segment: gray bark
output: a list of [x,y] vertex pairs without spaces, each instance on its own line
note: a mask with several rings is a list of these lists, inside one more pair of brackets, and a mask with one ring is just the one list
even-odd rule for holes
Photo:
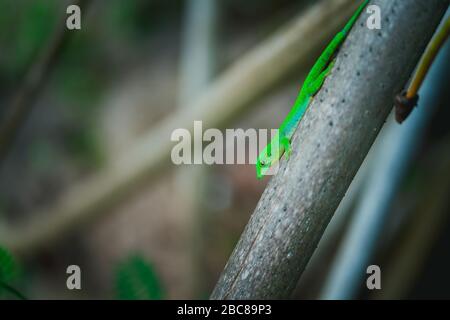
[[403,88],[446,9],[449,1],[435,0],[380,0],[369,3],[381,6],[382,30],[369,30],[365,24],[368,15],[363,13],[339,52],[334,69],[312,102],[292,141],[293,152],[288,161],[282,161],[278,174],[271,179],[223,272],[211,296],[212,299],[253,299],[288,298],[307,264],[333,214],[377,135],[392,107],[393,96]]

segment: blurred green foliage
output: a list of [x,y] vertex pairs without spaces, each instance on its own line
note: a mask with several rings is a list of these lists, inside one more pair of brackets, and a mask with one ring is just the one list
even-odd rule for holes
[[0,246],[0,298],[12,298],[26,299],[21,293],[11,286],[11,282],[12,283],[19,278],[20,274],[20,270],[19,266],[15,260],[11,253],[4,248]]
[[19,272],[18,271],[18,266],[15,260],[11,254],[5,249],[2,247],[0,247],[0,281],[7,282],[11,281],[17,278]]
[[142,1],[131,1],[111,0],[109,4],[108,20],[112,32],[121,37],[129,37],[136,39],[138,35],[142,35],[143,32],[148,30],[151,24],[148,19],[140,19],[141,14],[140,13],[141,6],[140,3]]
[[[52,96],[57,98],[66,110],[57,111],[65,116],[58,121],[65,122],[69,129],[64,131],[61,136],[65,147],[53,149],[68,152],[70,158],[83,167],[97,166],[101,163],[102,157],[95,131],[96,125],[95,119],[98,102],[105,82],[101,75],[108,76],[98,68],[99,62],[103,60],[101,42],[96,39],[97,34],[86,27],[72,35],[59,60],[55,62],[56,69],[52,74],[50,85]],[[1,0],[0,5],[0,68],[0,89],[11,90],[3,95],[6,97],[11,96],[29,67],[33,64],[42,52],[46,49],[54,34],[59,21],[65,17],[65,9],[62,2],[51,0],[24,0],[20,1],[10,0]],[[41,152],[35,149],[46,144],[36,144],[30,141],[33,146],[31,155],[45,155],[46,162],[51,161],[55,153],[48,153],[48,147]],[[42,156],[36,161],[41,163]],[[33,157],[29,158],[34,161]]]
[[181,21],[182,6],[187,1],[179,0],[173,0],[169,1],[161,0],[134,0],[130,1],[116,0],[110,0],[105,15],[106,19],[106,23],[110,31],[118,38],[134,41],[138,44],[142,44],[140,41],[146,36],[151,35],[153,31],[160,27],[163,24],[174,19]]
[[[166,21],[167,15],[178,12],[174,7],[180,8],[182,1],[140,0],[109,0],[101,6],[96,5],[95,1],[91,4],[97,17],[89,16],[89,11],[82,9],[82,29],[71,33],[70,38],[58,60],[46,90],[61,109],[55,111],[58,122],[56,130],[62,130],[61,134],[40,137],[38,133],[29,139],[50,139],[49,143],[63,143],[63,148],[49,148],[41,143],[28,142],[33,146],[29,159],[33,160],[32,155],[38,155],[37,164],[41,167],[43,154],[47,169],[51,164],[61,158],[54,152],[47,152],[51,149],[66,152],[71,160],[81,167],[97,167],[102,164],[104,158],[97,135],[97,127],[98,105],[104,91],[113,80],[115,75],[123,72],[122,60],[129,59],[128,52],[138,52],[146,42],[142,40],[149,35],[162,21]],[[65,2],[50,0],[0,0],[0,91],[3,99],[13,95],[21,80],[29,68],[48,46],[61,20],[66,17]],[[36,150],[40,146],[46,147],[43,151]],[[0,116],[3,111],[0,107]]]
[[15,79],[24,72],[29,65],[37,56],[43,44],[45,44],[54,29],[58,18],[56,2],[49,0],[34,1],[28,0],[24,1],[6,0],[0,1],[0,45],[3,52],[0,57],[0,70],[2,74],[6,75],[7,80]]
[[104,154],[102,153],[96,133],[95,127],[92,120],[90,125],[86,125],[86,127],[81,130],[76,130],[69,132],[66,136],[66,148],[69,152],[75,159],[79,163],[85,167],[98,167],[103,163],[104,159]]
[[163,291],[158,277],[152,265],[147,262],[141,255],[133,255],[118,265],[116,276],[116,290],[117,298],[123,300],[156,300],[163,299],[164,297]]

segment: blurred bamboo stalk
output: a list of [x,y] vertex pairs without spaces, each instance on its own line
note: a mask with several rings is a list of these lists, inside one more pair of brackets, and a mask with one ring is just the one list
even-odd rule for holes
[[34,219],[21,227],[9,228],[9,232],[0,234],[0,242],[17,253],[29,253],[38,248],[49,245],[58,238],[82,224],[92,220],[129,194],[143,183],[153,181],[171,164],[170,155],[171,149],[170,136],[174,129],[181,128],[192,130],[193,120],[203,120],[203,128],[222,127],[243,113],[258,99],[282,81],[293,69],[301,67],[305,68],[310,60],[309,55],[317,51],[321,46],[345,21],[356,5],[353,0],[330,0],[317,3],[304,13],[299,15],[269,38],[238,60],[215,81],[204,94],[193,102],[190,106],[169,116],[147,132],[125,152],[102,170],[66,192],[55,205],[44,212],[37,212]]
[[[189,103],[196,100],[212,81],[213,75],[216,69],[216,42],[219,6],[217,1],[205,0],[190,0],[186,1],[183,41],[181,53],[181,66],[178,107],[181,109],[193,106]],[[192,166],[181,169],[175,177],[175,192],[180,197],[179,201],[183,203],[182,210],[190,217],[191,227],[186,231],[192,234],[192,265],[191,286],[193,290],[193,297],[201,296],[204,286],[204,268],[203,263],[204,247],[202,239],[205,209],[202,205],[202,197],[207,179],[208,169],[203,166]]]
[[296,146],[288,160],[281,162],[278,174],[272,178],[262,196],[239,242],[235,248],[211,296],[212,299],[258,299],[289,298],[333,214],[372,144],[391,109],[394,94],[400,90],[406,82],[446,8],[446,3],[439,0],[379,0],[375,3],[380,6],[382,11],[389,13],[389,30],[396,32],[375,31],[367,29],[364,23],[357,22],[337,56],[334,70],[316,96],[295,133],[292,144]]
[[438,103],[439,92],[446,88],[447,82],[443,80],[447,71],[448,50],[443,50],[427,77],[427,82],[420,92],[419,106],[401,127],[394,121],[392,116],[387,123],[388,127],[383,138],[383,147],[376,156],[375,164],[368,179],[368,184],[365,189],[347,233],[341,245],[328,277],[322,296],[323,299],[350,299],[355,298],[365,274],[365,270],[370,263],[371,259],[375,252],[384,227],[389,215],[392,203],[409,168],[409,164],[413,161],[415,152],[422,140],[425,130]]
[[216,37],[218,9],[217,1],[203,0],[187,0],[185,10],[186,10],[184,26],[183,43],[181,53],[181,66],[178,104],[179,108],[187,108],[204,91],[210,82],[216,69]]
[[[64,9],[64,14],[55,29],[54,35],[42,51],[40,58],[37,59],[35,63],[31,65],[17,91],[12,97],[10,105],[6,107],[6,112],[0,124],[0,163],[7,155],[19,131],[31,110],[39,94],[39,90],[42,90],[50,77],[52,72],[63,52],[66,44],[75,32],[67,29],[66,24],[66,14]],[[70,4],[78,5],[85,11],[92,0],[75,0],[67,2],[66,6],[61,7],[65,8]]]
[[[404,297],[424,262],[431,246],[448,216],[444,206],[448,204],[448,196],[450,188],[450,136],[436,146],[430,157],[436,165],[432,175],[425,181],[420,204],[409,218],[411,225],[402,233],[403,237],[394,247],[394,251],[385,271],[386,277],[383,281],[382,290],[374,294],[372,298],[393,299],[400,299]],[[448,41],[439,54],[426,79],[420,93],[423,103],[419,104],[423,113],[431,111],[445,95],[450,78],[448,71],[450,70],[450,44]],[[446,14],[449,16],[450,10]]]
[[413,285],[418,274],[424,265],[431,248],[438,236],[449,219],[448,204],[448,194],[450,194],[450,137],[447,137],[442,143],[438,144],[432,155],[434,169],[430,177],[424,181],[423,193],[421,193],[421,200],[418,206],[410,216],[411,224],[401,233],[401,237],[394,247],[391,258],[382,272],[382,290],[378,290],[369,297],[375,299],[404,299]]

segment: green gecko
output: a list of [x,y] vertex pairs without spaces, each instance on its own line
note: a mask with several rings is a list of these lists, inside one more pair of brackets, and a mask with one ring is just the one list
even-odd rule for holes
[[350,31],[359,16],[369,1],[365,0],[358,8],[342,30],[335,36],[322,53],[311,69],[305,80],[293,107],[281,125],[277,133],[270,142],[259,155],[256,162],[256,170],[257,178],[261,179],[273,165],[279,161],[285,152],[287,159],[291,152],[291,147],[290,143],[296,129],[307,109],[311,100],[320,89],[325,79],[333,68],[335,60],[332,59]]

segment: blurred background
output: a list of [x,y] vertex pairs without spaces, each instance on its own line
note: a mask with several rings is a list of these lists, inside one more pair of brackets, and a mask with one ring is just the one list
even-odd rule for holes
[[[117,298],[170,299],[208,298],[269,179],[256,181],[254,165],[174,166],[168,156],[153,160],[174,144],[158,135],[172,121],[192,126],[189,113],[201,114],[203,106],[210,106],[218,119],[208,122],[218,128],[276,128],[290,109],[305,74],[324,45],[338,31],[355,7],[355,1],[233,0],[81,0],[82,30],[67,31],[65,26],[67,2],[54,0],[0,0],[0,124],[4,127],[12,108],[23,108],[16,128],[0,140],[0,246],[12,252],[21,269],[11,283],[28,297],[34,299],[113,299]],[[330,224],[292,298],[450,298],[450,165],[449,52],[447,44],[435,64],[442,63],[427,79],[420,105],[404,125],[395,124],[391,115]],[[273,81],[260,86],[250,78],[240,90],[227,90],[227,83],[261,66],[248,66],[249,57],[279,54],[269,50],[298,23],[319,15],[329,1],[343,17],[321,34],[295,40],[311,54],[296,57],[288,68],[283,69],[283,60],[270,66],[274,71]],[[379,265],[382,271],[382,290],[368,291],[365,286],[365,267],[370,264]],[[82,290],[68,290],[66,268],[74,263],[82,269]],[[223,92],[225,108],[213,108],[218,92]],[[351,247],[366,235],[361,256]]]

